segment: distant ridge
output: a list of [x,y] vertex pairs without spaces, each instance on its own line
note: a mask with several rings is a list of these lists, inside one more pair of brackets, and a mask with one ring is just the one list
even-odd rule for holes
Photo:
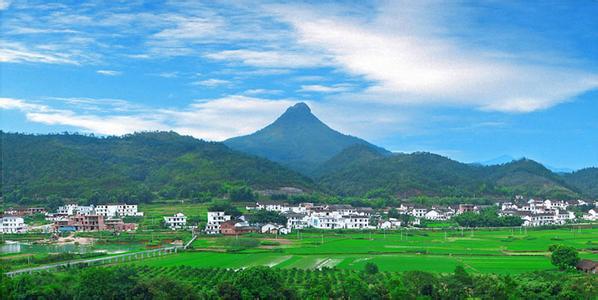
[[512,157],[514,156],[506,155],[502,155],[500,156],[489,160],[473,163],[475,164],[479,164],[485,166],[499,165],[509,163],[519,159]]
[[276,120],[271,124],[260,130],[250,135],[232,138],[223,142],[231,148],[243,152],[266,158],[287,166],[306,175],[312,175],[320,165],[350,146],[357,145],[364,145],[382,153],[388,153],[388,151],[369,143],[362,139],[341,133],[332,129],[317,118],[307,104],[301,102],[290,107]]

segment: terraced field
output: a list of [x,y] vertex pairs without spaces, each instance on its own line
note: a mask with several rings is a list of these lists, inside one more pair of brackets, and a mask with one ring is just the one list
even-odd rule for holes
[[382,271],[396,271],[419,270],[445,273],[452,272],[457,265],[461,265],[470,271],[476,273],[521,273],[537,270],[552,269],[547,249],[552,244],[564,244],[579,248],[581,257],[598,260],[598,228],[574,229],[530,230],[488,230],[476,231],[442,230],[434,231],[410,230],[388,233],[296,233],[277,240],[268,239],[267,245],[232,251],[222,242],[228,238],[220,237],[202,237],[193,244],[196,250],[162,258],[150,259],[133,264],[164,267],[171,266],[217,267],[237,269],[255,266],[266,266],[285,269],[317,269],[327,267],[360,270],[368,262],[375,262]]

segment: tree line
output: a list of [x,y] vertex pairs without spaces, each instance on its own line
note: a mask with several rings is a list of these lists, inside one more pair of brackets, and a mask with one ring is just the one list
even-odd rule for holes
[[0,293],[3,299],[317,299],[479,299],[595,299],[598,295],[598,276],[572,272],[544,271],[514,275],[472,274],[461,266],[457,266],[452,274],[439,274],[421,271],[383,272],[374,263],[367,263],[362,271],[325,268],[321,270],[281,269],[254,267],[236,271],[216,268],[130,266],[73,270],[61,273],[42,273],[20,276],[13,278],[3,277],[0,286]]

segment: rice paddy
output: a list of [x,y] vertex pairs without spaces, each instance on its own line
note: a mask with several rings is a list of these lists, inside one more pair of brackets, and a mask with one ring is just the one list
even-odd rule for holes
[[[565,244],[579,249],[581,257],[598,260],[598,228],[561,228],[553,229],[519,231],[514,229],[464,231],[458,230],[407,230],[382,233],[336,233],[328,232],[294,233],[288,236],[278,238],[278,243],[268,239],[267,247],[263,246],[231,251],[222,240],[231,237],[202,237],[194,243],[195,249],[175,255],[135,262],[134,264],[163,267],[172,266],[217,267],[235,269],[240,269],[255,266],[267,266],[275,268],[320,269],[318,268],[362,269],[367,262],[375,262],[382,271],[399,271],[418,270],[445,273],[452,272],[458,264],[475,273],[485,273],[512,274],[540,270],[553,269],[549,259],[548,247],[552,244]],[[256,235],[248,237],[238,237],[262,239]]]

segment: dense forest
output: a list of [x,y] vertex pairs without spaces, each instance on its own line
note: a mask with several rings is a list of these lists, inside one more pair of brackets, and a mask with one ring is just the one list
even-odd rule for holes
[[257,267],[238,270],[193,268],[188,266],[168,267],[131,266],[107,268],[91,268],[60,273],[42,273],[11,278],[3,277],[0,286],[0,293],[3,299],[334,299],[594,299],[598,293],[598,277],[574,272],[564,272],[548,271],[514,275],[470,274],[461,266],[456,267],[454,273],[440,275],[423,271],[389,272],[380,272],[375,264],[368,263],[363,271],[332,269],[312,270]]
[[[310,178],[272,161],[232,150],[222,143],[208,142],[170,132],[147,132],[115,137],[99,137],[71,134],[32,135],[0,132],[1,150],[1,190],[7,202],[24,204],[40,202],[57,197],[65,199],[84,199],[91,203],[122,201],[133,203],[152,201],[156,199],[188,199],[204,202],[217,198],[227,197],[234,201],[255,200],[255,191],[285,187],[296,187],[320,198],[315,199],[300,197],[300,201],[331,201],[351,203],[356,202],[361,206],[382,199],[386,201],[398,198],[423,199],[427,197],[450,197],[453,205],[466,199],[477,199],[487,204],[485,199],[509,198],[515,195],[561,199],[584,197],[598,198],[598,168],[590,168],[567,174],[556,174],[535,161],[524,159],[500,165],[488,166],[461,163],[439,155],[421,152],[409,154],[398,153],[390,154],[367,144],[359,144],[348,147],[315,169]],[[279,200],[294,200],[278,194]]]
[[321,166],[317,172],[317,181],[325,188],[342,195],[363,195],[375,189],[383,189],[390,193],[406,197],[420,195],[455,196],[468,197],[486,195],[503,196],[522,195],[566,199],[580,197],[598,197],[595,186],[598,182],[598,177],[593,177],[589,174],[575,174],[578,176],[563,176],[554,173],[533,160],[523,159],[500,165],[488,166],[461,163],[436,154],[421,152],[409,154],[398,153],[390,155],[382,155],[373,150],[363,146],[354,146],[346,149]]
[[70,134],[31,135],[0,132],[2,144],[2,191],[6,200],[41,199],[53,195],[66,198],[84,198],[96,201],[125,200],[136,202],[151,201],[156,195],[168,198],[207,198],[243,191],[248,187],[255,189],[275,188],[291,186],[310,191],[314,186],[311,180],[297,173],[265,159],[247,155],[232,150],[220,143],[207,142],[171,132],[150,132],[127,135],[120,137],[98,137]]

